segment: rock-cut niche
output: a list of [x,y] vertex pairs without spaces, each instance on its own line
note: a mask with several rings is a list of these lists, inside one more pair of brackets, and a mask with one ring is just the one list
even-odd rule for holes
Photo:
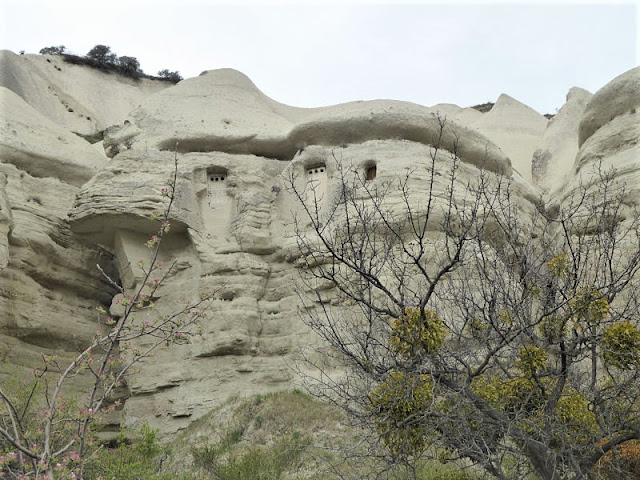
[[311,167],[307,167],[306,170],[307,192],[307,201],[320,203],[326,195],[327,189],[327,173],[325,164],[318,164]]
[[223,232],[228,229],[232,213],[233,199],[229,192],[229,175],[227,169],[217,167],[206,170],[206,186],[207,184],[206,197],[201,198],[201,211],[205,228],[212,234]]

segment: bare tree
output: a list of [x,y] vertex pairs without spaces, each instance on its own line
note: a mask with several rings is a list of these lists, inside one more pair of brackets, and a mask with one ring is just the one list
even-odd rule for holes
[[[208,295],[167,315],[152,315],[157,290],[173,275],[175,264],[164,266],[160,260],[162,241],[169,234],[178,170],[177,153],[173,173],[160,193],[167,200],[164,212],[151,216],[160,223],[159,231],[145,243],[150,250],[150,260],[146,263],[141,260],[138,266],[144,274],[132,295],[98,267],[109,283],[124,296],[121,304],[125,309],[120,317],[111,317],[101,306],[102,333],[98,333],[90,344],[84,347],[69,365],[61,364],[56,357],[43,357],[43,367],[36,370],[35,383],[26,402],[20,403],[0,384],[0,436],[9,452],[0,459],[0,469],[11,478],[38,478],[52,480],[56,478],[82,478],[84,466],[98,446],[93,441],[93,427],[100,422],[101,415],[118,407],[118,401],[114,395],[126,382],[127,376],[138,362],[152,355],[158,347],[188,341],[197,322],[205,315],[213,297]],[[80,374],[91,378],[89,391],[74,401],[65,395],[64,388],[72,378]],[[35,415],[33,410],[38,404],[33,398],[38,384],[43,385],[44,409]]]
[[479,167],[472,176],[464,174],[456,143],[444,150],[441,141],[450,125],[439,117],[439,129],[423,166],[429,173],[419,186],[411,182],[411,174],[373,179],[334,156],[335,171],[325,198],[320,198],[316,185],[292,173],[287,182],[301,210],[294,223],[299,252],[305,320],[331,348],[323,356],[344,366],[345,374],[331,376],[318,356],[308,356],[316,370],[310,390],[342,407],[356,419],[375,427],[376,436],[394,461],[410,461],[438,447],[440,454],[474,463],[498,479],[520,479],[532,474],[544,479],[637,478],[628,461],[617,455],[618,448],[640,439],[640,215],[613,172],[599,168],[552,208],[524,196],[510,179]]

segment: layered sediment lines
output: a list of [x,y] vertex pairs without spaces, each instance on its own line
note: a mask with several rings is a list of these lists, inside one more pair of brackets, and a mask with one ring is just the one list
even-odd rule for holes
[[[143,244],[157,227],[148,217],[164,209],[166,198],[160,192],[178,157],[177,195],[171,214],[173,227],[164,245],[163,259],[176,261],[177,268],[157,295],[158,316],[214,292],[215,300],[207,318],[189,344],[160,349],[129,380],[129,393],[121,418],[130,425],[147,422],[167,433],[181,429],[229,396],[290,388],[297,380],[291,368],[301,348],[317,344],[317,339],[301,319],[301,306],[295,290],[297,249],[291,223],[301,204],[287,189],[287,181],[316,181],[324,203],[339,198],[339,164],[346,164],[381,183],[405,176],[418,204],[430,187],[430,163],[436,144],[434,190],[444,195],[450,185],[447,174],[457,161],[456,189],[461,194],[484,170],[510,182],[522,216],[534,211],[542,203],[560,205],[596,165],[611,165],[639,200],[638,183],[638,68],[622,75],[595,94],[572,88],[564,106],[551,121],[507,95],[501,96],[487,114],[450,105],[426,107],[405,102],[376,100],[311,109],[292,108],[266,97],[244,74],[228,69],[211,71],[168,88],[147,82],[135,83],[85,67],[66,65],[59,57],[19,56],[4,51],[0,57],[1,112],[0,141],[0,353],[4,359],[0,373],[7,375],[37,363],[41,352],[62,351],[69,355],[90,338],[97,325],[94,310],[100,303],[120,315],[116,294],[100,277],[94,265],[101,264],[131,292],[143,277],[136,264],[150,254]],[[93,145],[72,132],[90,134],[104,129],[104,143]],[[391,208],[403,198],[393,190],[388,194]],[[323,301],[333,302],[331,289],[322,292]],[[66,115],[81,112],[86,124]]]

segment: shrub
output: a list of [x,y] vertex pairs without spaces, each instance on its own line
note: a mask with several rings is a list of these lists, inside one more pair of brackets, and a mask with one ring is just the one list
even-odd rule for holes
[[183,78],[179,73],[178,71],[169,71],[168,69],[165,69],[158,71],[158,77],[165,80],[169,81],[173,83],[177,83],[182,80],[183,80]]
[[110,47],[105,45],[96,45],[87,53],[86,57],[89,59],[95,60],[96,62],[104,64],[116,64],[117,59],[117,55],[113,52],[112,52]]
[[[52,46],[43,48],[38,52],[42,55],[61,55],[65,53],[66,49],[67,48],[63,45],[59,45],[61,46]],[[21,54],[25,52],[23,51],[22,50]]]
[[118,66],[125,72],[129,74],[133,74],[142,73],[139,61],[134,57],[125,56],[121,56],[118,60]]
[[235,454],[228,451],[232,444],[225,440],[215,445],[208,445],[191,449],[195,464],[205,470],[216,480],[238,480],[253,479],[274,480],[281,479],[286,470],[297,466],[301,454],[309,445],[311,441],[297,432],[293,432],[290,437],[282,440],[270,446],[253,447],[241,454]]

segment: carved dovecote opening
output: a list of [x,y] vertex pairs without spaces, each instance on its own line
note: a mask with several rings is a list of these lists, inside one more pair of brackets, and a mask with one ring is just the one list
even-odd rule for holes
[[375,179],[377,175],[377,168],[375,164],[365,167],[365,180],[367,181],[371,181]]
[[228,171],[221,169],[215,169],[207,171],[207,190],[209,207],[213,209],[221,208],[227,205],[229,201],[227,193],[227,183]]
[[229,172],[225,167],[211,166],[205,171],[206,177],[204,178],[206,186],[206,192],[204,189],[200,190],[198,196],[203,225],[208,232],[213,235],[222,236],[226,235],[230,228],[230,223],[234,208],[234,180],[233,175],[229,177]]
[[317,201],[321,201],[325,195],[327,190],[327,173],[325,164],[318,164],[306,168],[307,189],[310,190]]

